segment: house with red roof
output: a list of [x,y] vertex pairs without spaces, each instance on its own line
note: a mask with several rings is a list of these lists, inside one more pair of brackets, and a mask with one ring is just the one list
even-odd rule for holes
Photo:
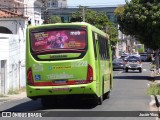
[[25,86],[25,51],[26,33],[26,29],[28,25],[28,20],[33,25],[37,25],[42,24],[43,20],[41,18],[41,8],[42,4],[41,1],[35,0],[1,0],[0,5],[0,56],[0,95],[7,94],[11,90],[17,90],[20,88]]

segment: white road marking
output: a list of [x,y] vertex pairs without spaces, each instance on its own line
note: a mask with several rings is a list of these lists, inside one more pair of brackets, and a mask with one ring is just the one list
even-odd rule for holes
[[147,71],[147,69],[143,69],[143,71]]
[[121,71],[116,74],[113,76],[116,76],[122,73],[124,71]]

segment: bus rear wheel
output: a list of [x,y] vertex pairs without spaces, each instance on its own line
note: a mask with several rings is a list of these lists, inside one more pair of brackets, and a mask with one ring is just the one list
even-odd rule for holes
[[110,97],[110,91],[109,91],[105,93],[104,92],[103,98],[105,99],[109,99]]
[[50,105],[50,101],[48,97],[42,97],[41,99],[41,103],[43,107],[49,107]]
[[42,97],[41,100],[41,105],[44,107],[50,107],[52,105],[56,104],[56,100],[52,98],[48,97]]
[[140,74],[142,72],[142,68],[140,68],[139,70]]

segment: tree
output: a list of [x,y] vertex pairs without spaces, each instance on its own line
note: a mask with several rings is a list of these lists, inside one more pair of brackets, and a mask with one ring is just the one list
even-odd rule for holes
[[99,12],[89,9],[84,8],[80,6],[78,10],[72,14],[71,21],[72,22],[82,22],[84,18],[82,17],[85,17],[85,22],[89,23],[102,30],[105,32],[106,32],[106,25],[109,29],[109,33],[108,31],[110,38],[112,47],[113,46],[115,46],[118,40],[118,31],[113,23],[110,21],[109,20],[105,13],[101,12]]
[[52,16],[48,19],[50,19],[49,22],[50,23],[61,23],[62,22],[60,17],[58,16]]
[[155,50],[159,48],[160,46],[160,29],[159,31],[160,25],[160,4],[159,0],[131,0],[130,2],[126,2],[126,4],[127,5],[118,7],[115,11],[115,14],[117,17],[118,24],[120,25],[120,30],[125,34],[129,35],[136,36],[140,42],[146,45],[146,46]]

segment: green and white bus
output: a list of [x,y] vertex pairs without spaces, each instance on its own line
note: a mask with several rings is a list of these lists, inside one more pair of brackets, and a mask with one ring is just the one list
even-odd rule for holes
[[76,96],[82,99],[88,98],[90,100],[94,99],[97,104],[102,104],[104,98],[109,97],[109,94],[112,88],[113,81],[112,66],[112,58],[110,42],[106,33],[87,23],[64,23],[48,24],[37,26],[30,26],[27,28],[26,53],[26,82],[27,96],[32,99],[41,98],[41,102],[43,106],[49,105],[49,101],[53,101],[60,97]]
[[144,44],[136,44],[136,51],[140,53],[144,53],[145,51]]

